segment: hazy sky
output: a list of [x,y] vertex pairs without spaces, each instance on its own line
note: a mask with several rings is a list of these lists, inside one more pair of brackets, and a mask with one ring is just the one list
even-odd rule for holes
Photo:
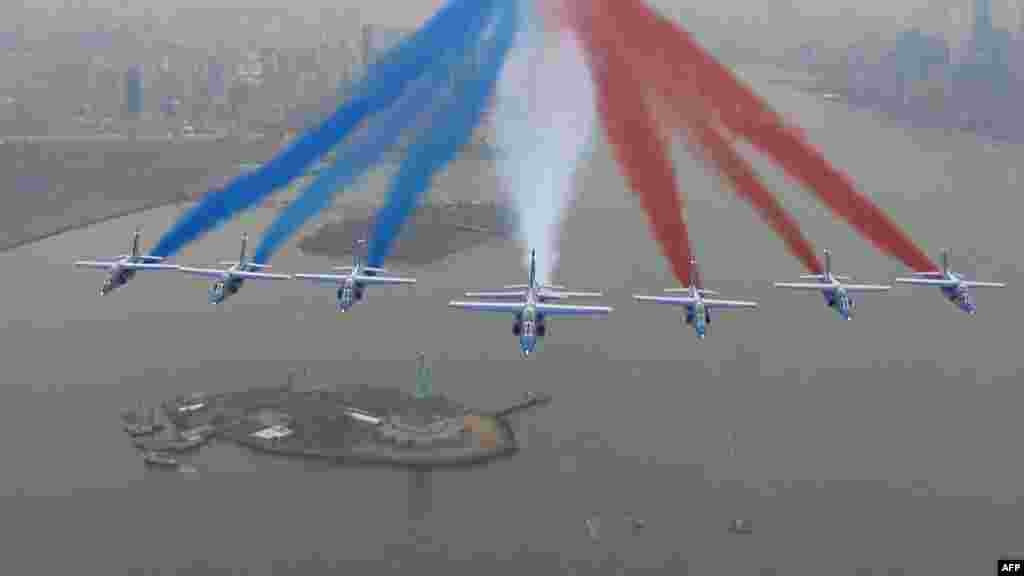
[[[356,9],[368,17],[413,23],[424,18],[443,2],[436,0],[390,0],[371,2],[364,0],[291,0],[284,2],[276,0],[134,0],[31,0],[30,5],[42,7],[81,6],[113,8],[118,12],[139,12],[149,7],[156,12],[171,12],[180,7],[286,8],[290,11],[314,13],[324,8],[339,10]],[[709,17],[719,15],[723,16],[742,15],[759,16],[774,20],[781,14],[800,14],[813,17],[834,16],[845,10],[860,16],[899,19],[909,16],[918,10],[939,4],[951,4],[950,0],[791,0],[774,0],[767,2],[760,0],[652,0],[651,4],[667,12],[698,12]],[[963,4],[969,0],[958,0]]]
[[[958,26],[952,23],[957,9],[965,24],[969,19],[969,0],[650,0],[651,5],[684,21],[699,34],[733,34],[737,43],[791,44],[795,41],[814,40],[845,44],[869,31],[885,33],[909,26],[920,26],[932,32],[955,33]],[[137,15],[150,8],[155,14],[171,14],[183,8],[261,8],[285,10],[315,26],[323,9],[342,16],[350,15],[354,23],[367,22],[405,27],[417,25],[442,4],[442,0],[290,0],[286,2],[277,0],[91,0],[24,0],[26,4],[39,8],[50,7],[50,17],[60,18],[63,6],[85,6],[101,8],[122,16]],[[993,0],[993,14],[998,26],[1019,27],[1015,13],[1020,10],[1021,0]]]

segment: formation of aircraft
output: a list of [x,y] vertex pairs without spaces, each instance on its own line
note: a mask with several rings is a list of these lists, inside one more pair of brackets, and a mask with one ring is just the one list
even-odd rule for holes
[[294,278],[307,280],[323,284],[335,284],[339,286],[337,290],[337,299],[338,307],[341,312],[347,312],[355,303],[363,300],[366,287],[370,285],[409,285],[417,283],[415,278],[409,278],[378,275],[387,273],[387,269],[376,267],[371,267],[363,265],[358,254],[360,246],[366,245],[365,240],[358,240],[353,254],[353,266],[335,267],[337,274],[295,274]]
[[139,245],[141,230],[137,228],[132,235],[129,254],[123,254],[116,257],[102,260],[79,260],[74,263],[76,267],[107,270],[110,274],[100,289],[100,295],[107,295],[128,282],[141,270],[177,270],[179,266],[162,263],[164,259],[156,256],[139,254]]
[[470,311],[512,313],[515,318],[513,333],[519,338],[521,354],[527,358],[534,350],[539,339],[544,338],[547,334],[547,316],[604,316],[613,310],[609,306],[585,306],[565,304],[552,304],[548,300],[559,300],[581,294],[588,296],[600,296],[600,293],[588,293],[560,292],[564,287],[539,284],[536,280],[536,266],[535,251],[531,251],[531,257],[528,284],[508,286],[515,291],[493,292],[468,292],[467,297],[491,297],[503,299],[514,299],[514,301],[449,301],[449,307]]
[[1006,287],[1006,283],[971,280],[967,280],[951,270],[949,262],[949,250],[943,250],[941,254],[941,270],[918,272],[913,273],[913,278],[896,278],[895,283],[909,285],[938,287],[945,298],[951,302],[961,310],[972,315],[976,314],[977,309],[969,289],[975,287]]
[[264,272],[260,270],[269,269],[270,265],[252,263],[247,260],[247,234],[242,233],[241,246],[238,262],[221,262],[217,264],[228,267],[223,269],[179,266],[180,271],[190,275],[208,278],[215,280],[209,290],[209,302],[219,304],[238,292],[246,280],[287,280],[292,278],[288,275]]
[[695,260],[691,259],[691,268],[693,276],[691,284],[688,288],[671,288],[663,291],[667,293],[685,293],[685,296],[659,296],[633,295],[634,299],[640,302],[650,302],[675,306],[681,306],[685,308],[685,313],[680,319],[687,325],[692,325],[699,339],[704,339],[711,322],[711,309],[750,309],[759,307],[757,302],[706,298],[707,295],[715,296],[719,295],[716,291],[704,289]]
[[[277,280],[300,279],[316,283],[337,285],[338,310],[345,312],[364,298],[366,287],[373,285],[414,285],[416,278],[386,276],[385,268],[365,266],[359,255],[359,247],[366,244],[365,240],[357,241],[352,265],[333,268],[338,273],[320,274],[282,274],[267,272],[269,265],[251,262],[247,255],[247,234],[242,234],[238,261],[218,263],[226,268],[208,268],[184,266],[164,262],[164,258],[139,252],[141,230],[136,228],[131,239],[130,252],[113,258],[75,261],[75,267],[107,270],[108,276],[100,290],[101,295],[109,294],[135,277],[137,271],[156,270],[178,270],[186,274],[214,279],[209,291],[209,302],[217,304],[236,294],[247,280]],[[614,309],[607,306],[580,305],[556,302],[572,298],[601,298],[602,292],[568,290],[565,286],[538,282],[536,275],[536,252],[531,250],[528,283],[503,286],[502,290],[466,292],[464,296],[478,300],[450,301],[448,307],[471,311],[508,313],[514,316],[513,334],[518,338],[522,356],[527,357],[534,351],[539,340],[548,335],[547,318],[553,316],[605,316]],[[699,340],[705,338],[712,320],[712,309],[751,309],[760,307],[756,301],[718,299],[716,291],[705,289],[695,260],[691,260],[693,279],[689,287],[666,289],[664,295],[632,295],[637,302],[650,302],[684,308],[681,322],[693,327]],[[824,273],[800,275],[802,282],[774,282],[775,287],[821,292],[828,307],[834,309],[843,319],[851,320],[856,306],[853,294],[890,291],[890,285],[853,283],[849,275],[832,273],[832,251],[824,250]],[[943,296],[961,310],[973,315],[978,311],[969,289],[977,287],[1007,287],[1006,283],[966,279],[951,270],[948,249],[941,252],[941,269],[915,272],[912,277],[895,279],[895,283],[913,286],[930,286],[939,288]]]
[[833,274],[831,268],[831,251],[826,249],[824,253],[825,261],[825,268],[823,274],[810,274],[800,275],[801,279],[817,280],[813,282],[774,282],[775,287],[804,290],[820,291],[824,296],[826,305],[838,312],[841,317],[847,320],[852,320],[856,302],[852,296],[853,293],[861,293],[884,292],[890,290],[891,286],[876,284],[850,284],[844,283],[851,280],[850,276]]

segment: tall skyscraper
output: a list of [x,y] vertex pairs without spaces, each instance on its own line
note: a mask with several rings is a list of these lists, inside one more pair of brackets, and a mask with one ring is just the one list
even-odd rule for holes
[[124,85],[124,117],[130,119],[136,119],[140,117],[143,109],[143,83],[142,68],[139,66],[132,66],[125,72]]
[[1020,0],[1006,0],[1007,2],[1005,9],[1006,17],[1004,27],[1008,29],[1013,35],[1018,36],[1024,35],[1024,3]]
[[993,27],[992,16],[992,9],[991,0],[974,0],[974,7],[972,20],[973,26],[972,26],[975,38],[984,37],[990,33]]
[[207,88],[210,98],[217,102],[225,96],[225,66],[214,56],[210,56],[207,63]]

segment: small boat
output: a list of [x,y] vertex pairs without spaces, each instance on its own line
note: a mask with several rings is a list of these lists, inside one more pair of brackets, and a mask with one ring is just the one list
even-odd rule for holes
[[171,467],[178,467],[178,460],[167,454],[155,451],[150,451],[143,454],[145,464],[150,466]]
[[729,532],[735,534],[741,534],[748,535],[753,533],[751,520],[737,519],[731,522],[729,528]]

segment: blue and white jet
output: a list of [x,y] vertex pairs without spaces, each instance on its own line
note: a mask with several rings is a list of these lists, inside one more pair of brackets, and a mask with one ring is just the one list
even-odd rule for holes
[[241,246],[238,262],[219,262],[218,265],[229,267],[224,269],[179,266],[179,270],[190,275],[214,279],[215,281],[209,289],[209,302],[215,304],[219,304],[238,292],[246,280],[291,280],[291,275],[265,272],[260,270],[270,269],[270,265],[253,263],[248,261],[246,252],[248,236],[243,233],[241,239]]
[[505,286],[506,291],[478,292],[466,292],[467,297],[513,299],[517,301],[450,301],[449,307],[473,311],[512,313],[515,318],[513,333],[519,338],[522,357],[528,357],[535,349],[538,339],[545,337],[547,333],[547,316],[605,316],[614,309],[606,306],[587,306],[564,304],[553,304],[548,301],[574,297],[598,297],[602,294],[595,292],[569,292],[562,286],[539,284],[536,279],[535,251],[531,251],[531,258],[528,284]]
[[949,250],[943,250],[941,254],[942,269],[934,271],[914,272],[912,278],[897,278],[894,282],[901,284],[939,287],[944,297],[951,302],[961,310],[972,315],[976,314],[977,309],[969,289],[975,287],[1006,287],[1006,283],[970,280],[966,280],[960,275],[951,270],[949,262]]
[[99,291],[100,295],[107,295],[125,284],[134,277],[137,271],[144,270],[176,270],[180,268],[176,265],[162,263],[163,257],[139,254],[140,229],[136,229],[133,234],[130,245],[130,253],[120,255],[115,258],[100,260],[80,260],[73,263],[77,267],[108,270],[109,275]]
[[359,256],[359,248],[366,244],[365,240],[358,240],[353,251],[353,265],[333,268],[340,273],[334,274],[295,274],[293,278],[308,280],[321,284],[327,284],[338,285],[337,294],[337,303],[340,312],[348,312],[356,302],[362,301],[365,295],[365,288],[370,285],[409,285],[416,284],[416,278],[385,276],[380,275],[388,272],[385,268],[364,266]]
[[831,251],[826,249],[824,253],[825,267],[823,274],[810,274],[800,275],[804,279],[813,279],[817,282],[800,283],[780,282],[774,282],[774,287],[787,288],[798,290],[812,290],[822,292],[827,306],[836,310],[843,319],[851,320],[856,303],[852,296],[853,293],[887,292],[892,286],[873,284],[847,284],[843,282],[851,280],[850,276],[833,274],[831,270]]
[[659,296],[633,295],[634,299],[641,302],[650,302],[685,307],[685,315],[681,317],[680,321],[693,326],[698,339],[704,340],[711,322],[711,309],[750,309],[759,307],[757,302],[749,301],[714,299],[705,298],[709,295],[718,296],[716,291],[704,289],[695,259],[691,261],[691,268],[693,275],[693,280],[688,288],[674,288],[663,290],[667,293],[685,293],[687,296]]

